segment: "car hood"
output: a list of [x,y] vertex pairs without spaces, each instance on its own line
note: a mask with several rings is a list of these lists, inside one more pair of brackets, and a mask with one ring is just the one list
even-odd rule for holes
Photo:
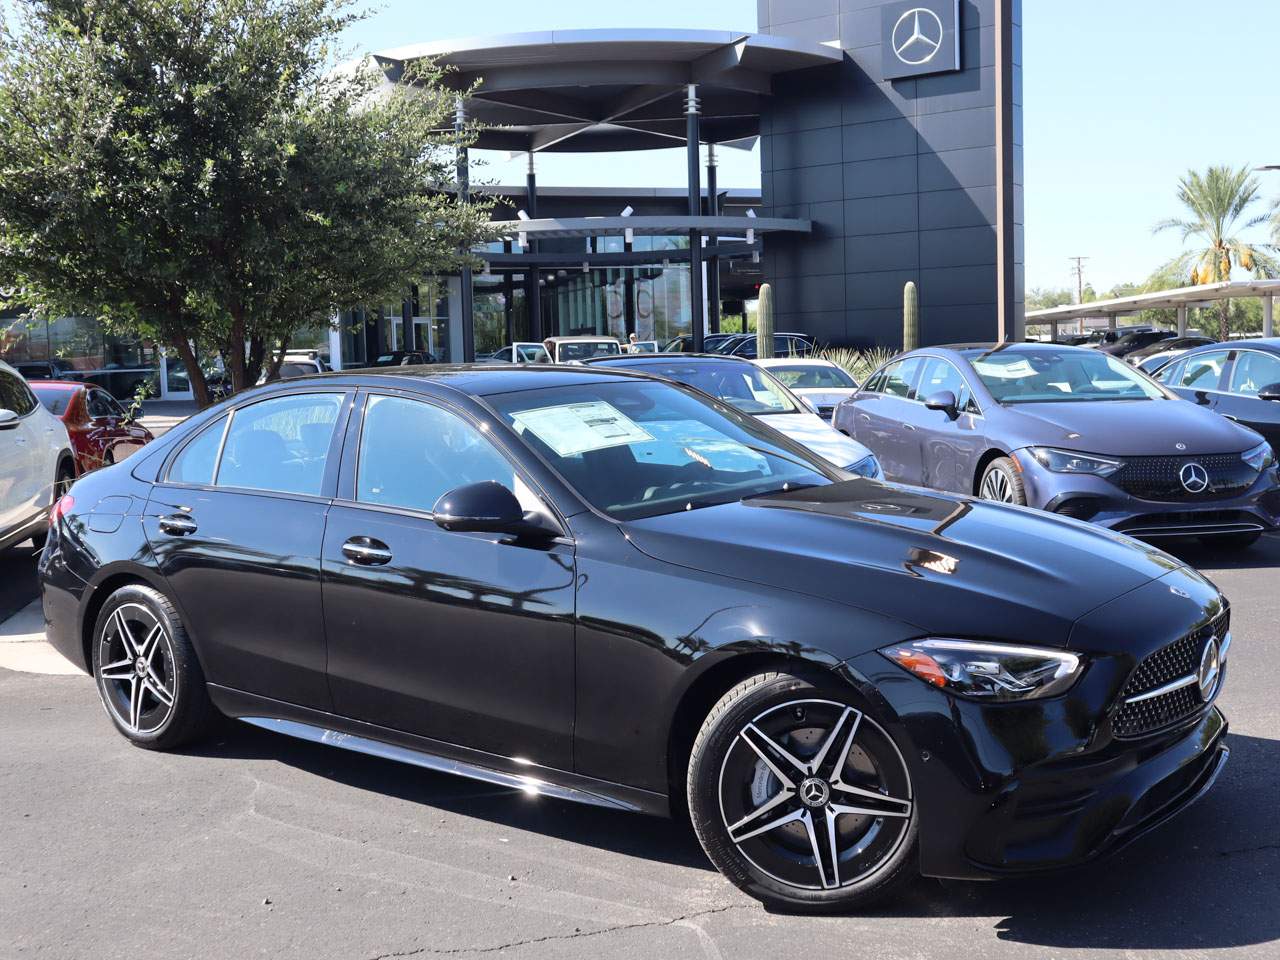
[[1245,451],[1259,442],[1252,432],[1204,407],[1186,400],[1125,400],[1115,401],[1012,404],[1004,407],[1015,419],[1017,446],[1043,444],[1087,452],[1120,456],[1236,453]]
[[1088,612],[1183,566],[1161,551],[1105,529],[1026,509],[857,478],[846,482],[626,523],[629,539],[642,552],[666,562],[870,610],[914,627],[919,634],[983,637],[1066,647],[1073,623]]
[[872,453],[867,447],[838,432],[828,423],[815,414],[806,412],[763,415],[757,418],[837,466],[843,468],[857,462]]

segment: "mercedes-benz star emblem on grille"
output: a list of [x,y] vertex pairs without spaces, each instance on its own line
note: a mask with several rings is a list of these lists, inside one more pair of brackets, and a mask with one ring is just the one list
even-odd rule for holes
[[945,31],[941,20],[935,12],[927,8],[917,7],[905,12],[896,23],[892,35],[892,44],[895,55],[904,63],[913,66],[928,63],[938,52],[942,45]]
[[1187,448],[1185,443],[1179,442],[1175,444],[1175,448],[1179,451],[1185,451]]
[[1197,682],[1202,701],[1208,702],[1214,693],[1220,673],[1221,667],[1219,647],[1216,637],[1211,637],[1207,643],[1202,655],[1197,677]]
[[1184,489],[1193,494],[1203,493],[1210,485],[1208,473],[1204,466],[1196,462],[1191,462],[1184,465],[1179,474],[1180,480]]

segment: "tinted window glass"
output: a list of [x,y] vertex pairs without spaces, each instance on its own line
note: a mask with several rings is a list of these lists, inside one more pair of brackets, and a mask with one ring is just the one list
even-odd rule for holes
[[862,388],[864,392],[873,392],[878,393],[883,391],[883,386],[887,371],[887,367],[882,369],[874,373],[867,381]]
[[373,396],[367,403],[362,433],[357,476],[357,500],[364,502],[431,512],[440,496],[459,486],[486,481],[497,481],[513,491],[530,507],[511,464],[474,426],[453,413],[428,403],[400,398]]
[[109,418],[117,415],[114,406],[105,392],[100,390],[91,390],[88,396],[88,411],[90,416],[96,418]]
[[942,391],[949,391],[956,397],[958,410],[965,410],[969,404],[970,393],[967,383],[957,369],[948,361],[938,358],[930,358],[925,364],[916,394],[922,400]]
[[1226,364],[1229,355],[1229,351],[1216,351],[1188,358],[1181,377],[1177,383],[1178,386],[1200,389],[1218,389],[1222,371]]
[[1171,386],[1176,384],[1180,377],[1183,366],[1183,361],[1177,360],[1170,362],[1166,361],[1166,365],[1161,367],[1154,376],[1154,379],[1160,382]]
[[37,388],[36,395],[39,401],[50,413],[60,417],[66,412],[74,396],[74,392],[46,387],[42,389]]
[[885,393],[906,398],[911,395],[911,388],[921,361],[920,357],[912,357],[895,363],[886,368],[884,383],[882,389]]
[[832,483],[828,468],[818,455],[781,446],[777,433],[729,407],[668,383],[638,380],[621,383],[600,382],[503,394],[487,398],[530,446],[598,509],[624,520],[722,504],[791,487]]
[[1231,393],[1256,397],[1263,388],[1280,383],[1280,356],[1252,351],[1245,351],[1238,354],[1232,373],[1229,389]]
[[212,483],[217,455],[222,440],[227,418],[223,416],[208,426],[193,440],[186,445],[171,466],[168,476],[170,482],[208,485]]
[[34,409],[37,401],[23,380],[19,377],[9,372],[0,370],[0,409],[8,409],[23,417]]
[[235,411],[216,477],[217,486],[230,486],[318,496],[321,490],[329,446],[343,397],[334,393],[286,396],[259,402]]
[[617,355],[621,353],[621,346],[616,340],[607,341],[571,341],[558,344],[557,351],[559,362],[582,360],[597,356]]
[[624,365],[638,371],[687,384],[728,403],[743,413],[758,415],[787,414],[801,412],[786,391],[760,367],[737,359],[673,360],[658,363],[648,362]]
[[317,374],[318,368],[314,362],[304,361],[286,362],[281,365],[279,375],[281,379],[288,379]]

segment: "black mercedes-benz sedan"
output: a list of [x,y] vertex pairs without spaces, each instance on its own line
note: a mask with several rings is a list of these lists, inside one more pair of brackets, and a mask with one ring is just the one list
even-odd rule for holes
[[296,379],[247,392],[199,414],[125,462],[84,477],[57,503],[40,565],[49,640],[94,677],[110,722],[137,746],[168,750],[202,735],[218,711],[270,730],[515,788],[525,793],[653,814],[689,815],[710,859],[733,882],[767,904],[797,910],[845,910],[886,894],[915,873],[969,879],[1054,868],[1104,855],[1174,814],[1208,789],[1227,757],[1226,722],[1216,707],[1230,641],[1228,604],[1210,582],[1166,554],[1110,531],[1008,505],[884,484],[847,474],[756,420],[682,385],[612,369],[494,366],[364,371]]

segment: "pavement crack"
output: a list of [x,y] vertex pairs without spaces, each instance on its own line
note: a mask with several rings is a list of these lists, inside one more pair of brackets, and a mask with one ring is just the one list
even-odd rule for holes
[[566,941],[598,936],[628,930],[671,926],[734,910],[753,909],[752,905],[742,904],[730,904],[665,919],[618,924],[593,930],[581,931],[569,934],[557,934],[523,939],[489,946],[445,948],[422,947],[410,950],[379,954],[367,960],[395,960],[418,956],[451,956],[469,954],[489,954],[531,945],[551,942]]

